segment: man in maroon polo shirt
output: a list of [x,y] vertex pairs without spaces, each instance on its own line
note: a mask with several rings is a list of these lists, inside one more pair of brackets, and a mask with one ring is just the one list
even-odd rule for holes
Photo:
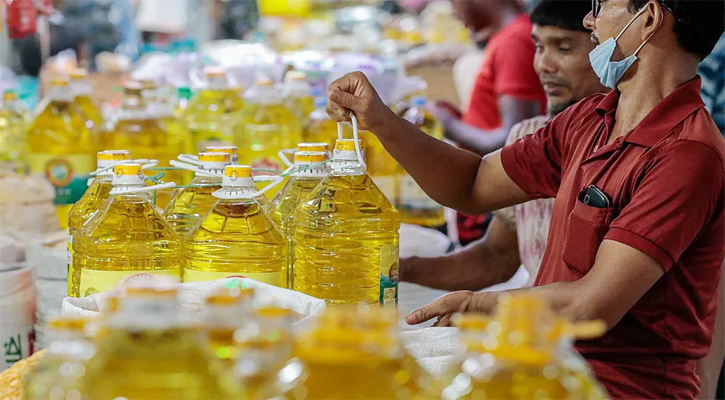
[[[591,65],[604,85],[616,89],[607,95],[590,96],[561,113],[539,131],[481,159],[425,135],[387,109],[361,73],[348,74],[331,85],[328,113],[338,121],[348,120],[352,109],[361,128],[372,131],[434,201],[474,215],[538,198],[556,197],[547,248],[534,288],[520,290],[544,296],[554,308],[578,320],[604,320],[609,332],[600,339],[577,342],[577,347],[614,398],[695,398],[700,388],[694,362],[708,354],[717,306],[716,293],[725,254],[725,142],[700,100],[700,78],[695,75],[699,61],[711,51],[723,30],[723,0],[595,0],[593,10],[584,20],[597,46],[590,56]],[[410,314],[406,321],[413,324],[437,317],[439,326],[448,324],[454,312],[488,312],[497,304],[497,293],[453,292]],[[419,154],[436,154],[436,163],[420,159]]]

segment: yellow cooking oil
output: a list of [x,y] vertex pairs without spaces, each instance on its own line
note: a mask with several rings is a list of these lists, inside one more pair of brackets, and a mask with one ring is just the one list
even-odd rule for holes
[[447,373],[450,384],[442,390],[441,397],[447,399],[468,399],[491,398],[522,399],[542,398],[555,399],[605,399],[606,394],[584,362],[572,361],[575,354],[572,344],[574,338],[594,338],[604,333],[604,326],[600,321],[573,324],[554,315],[543,299],[535,295],[517,294],[501,296],[495,315],[490,318],[468,314],[456,316],[453,322],[461,328],[463,342],[467,348],[465,360]]
[[98,341],[96,355],[87,363],[82,384],[82,393],[89,398],[102,399],[235,399],[246,398],[241,388],[208,351],[197,329],[183,320],[175,287],[131,286],[126,289],[126,294],[118,300],[118,309],[107,319],[107,331]]
[[9,164],[13,167],[18,168],[22,167],[27,156],[26,141],[26,137],[28,126],[30,122],[30,111],[19,101],[17,91],[9,89],[3,92],[2,99],[2,103],[0,103],[0,164]]
[[[403,223],[413,224],[431,228],[439,228],[445,224],[444,208],[429,197],[403,168],[399,165],[399,187],[397,207],[401,215]],[[430,136],[442,141],[444,134],[442,124],[426,108],[426,96],[412,96],[411,101],[411,106],[406,112],[403,117]]]
[[[297,400],[310,399],[412,399],[416,394],[415,386],[410,385],[411,375],[397,360],[400,349],[399,344],[390,333],[362,326],[351,321],[356,315],[355,307],[326,308],[325,314],[334,313],[339,315],[321,317],[316,327],[301,336],[297,343],[296,352],[300,365],[297,369],[301,371],[295,377],[298,381],[294,388],[285,393],[286,397]],[[294,368],[284,372],[295,372]]]
[[206,146],[215,145],[233,145],[233,131],[239,120],[243,104],[243,99],[239,94],[237,88],[232,87],[227,78],[227,73],[225,69],[220,67],[206,67],[203,71],[206,82],[205,87],[198,91],[189,101],[182,115],[188,129],[191,134],[193,142],[198,152],[203,152]]
[[95,353],[95,347],[93,342],[88,336],[88,327],[90,320],[86,317],[57,317],[49,320],[46,324],[50,343],[45,354],[31,368],[25,375],[23,379],[23,394],[21,398],[29,400],[62,399],[83,399],[81,381],[84,375],[86,365]]
[[205,298],[202,313],[204,340],[210,351],[228,370],[233,370],[240,351],[235,341],[235,332],[251,320],[253,311],[252,303],[254,295],[254,290],[249,288],[244,289],[236,286],[220,289]]
[[34,121],[29,126],[27,136],[28,161],[31,172],[48,180],[55,188],[55,202],[59,224],[63,229],[67,228],[69,211],[74,203],[80,199],[87,187],[90,172],[94,170],[95,156],[98,145],[97,135],[86,126],[86,118],[73,102],[73,96],[68,86],[68,81],[63,79],[53,79],[48,94],[39,104]]
[[185,282],[214,280],[229,277],[246,277],[280,287],[287,287],[287,246],[284,237],[255,198],[262,194],[255,189],[251,167],[243,165],[230,165],[225,168],[222,180],[222,189],[212,194],[219,199],[209,212],[189,233],[185,241],[185,263],[183,277]]
[[[266,78],[258,78],[255,83],[245,94],[245,105],[242,115],[242,119],[235,129],[235,143],[241,150],[239,157],[239,162],[246,165],[250,165],[254,168],[275,171],[281,171],[286,168],[278,157],[279,150],[293,148],[301,139],[301,124],[290,109],[283,104],[282,98],[270,79]],[[275,195],[274,189],[270,195]]]
[[[294,155],[293,173],[281,191],[276,196],[269,207],[268,215],[281,231],[287,240],[288,272],[288,287],[293,287],[294,265],[294,235],[295,231],[294,214],[297,208],[327,175],[329,171],[327,166],[328,156],[327,152],[317,152],[297,151]],[[320,148],[325,149],[326,144]]]
[[165,209],[163,216],[167,223],[183,238],[213,206],[218,199],[212,195],[215,191],[221,189],[222,174],[225,166],[230,165],[230,155],[226,153],[203,152],[198,154],[198,165],[195,177],[190,183],[188,187],[178,190]]
[[292,329],[292,324],[295,313],[288,309],[276,306],[268,305],[256,309],[249,318],[234,334],[234,343],[238,352],[234,364],[235,377],[247,390],[250,398],[261,399],[268,399],[275,398],[288,390],[289,380],[280,372],[286,367],[293,364],[292,360],[295,341]]
[[[318,142],[327,143],[333,149],[338,138],[337,122],[330,118],[325,109],[327,104],[327,97],[314,97],[314,105],[315,109],[310,114],[305,126],[303,133],[303,140],[306,142]],[[343,126],[343,134],[347,137],[351,136],[351,130],[348,124]]]
[[372,132],[366,131],[361,131],[360,136],[366,149],[367,169],[370,176],[377,186],[394,205],[398,202],[399,192],[399,182],[400,170],[399,165],[395,159],[390,155],[376,136]]
[[[165,126],[146,102],[143,94],[144,86],[137,82],[129,81],[124,84],[124,95],[122,101],[122,107],[118,111],[112,128],[102,133],[102,142],[105,148],[120,148],[127,149],[138,159],[158,159],[160,167],[169,167],[169,161],[173,160],[180,154],[184,152],[184,145],[183,140],[168,133]],[[171,199],[172,193],[166,189],[156,192],[156,204],[163,209]],[[164,181],[181,183],[183,179],[182,171],[172,171],[165,171]],[[157,171],[146,171],[147,175],[155,175]]]
[[[73,253],[72,242],[73,236],[91,216],[99,210],[101,206],[110,196],[110,192],[112,188],[113,166],[121,162],[131,160],[130,152],[126,150],[106,150],[97,153],[97,168],[95,176],[84,194],[79,201],[74,204],[69,213],[68,226],[68,244],[67,249],[68,271],[68,295],[71,296],[73,292],[72,284],[73,268]],[[79,288],[74,289],[78,292]]]
[[300,122],[304,123],[315,108],[311,87],[307,81],[306,74],[302,71],[291,70],[286,73],[284,77],[283,88],[282,86],[284,102],[288,109],[292,110],[293,113]]
[[357,303],[393,305],[397,303],[398,250],[400,221],[399,213],[367,174],[365,164],[361,162],[355,148],[355,140],[338,140],[333,154],[332,171],[313,191],[297,209],[294,216],[295,232],[294,289],[333,304]]
[[90,96],[92,91],[88,78],[88,71],[85,69],[80,68],[72,70],[69,74],[70,81],[69,85],[74,98],[73,102],[86,117],[86,118],[92,122],[92,126],[86,126],[90,129],[100,130],[103,125],[103,118],[100,110],[93,101]]
[[72,293],[72,297],[84,297],[95,293],[107,291],[119,284],[127,285],[139,281],[155,281],[162,277],[178,281],[183,260],[182,242],[174,231],[162,217],[152,202],[150,190],[155,190],[155,186],[146,186],[140,163],[118,164],[114,167],[113,186],[109,198],[104,202],[99,210],[74,234],[72,243],[73,255]]

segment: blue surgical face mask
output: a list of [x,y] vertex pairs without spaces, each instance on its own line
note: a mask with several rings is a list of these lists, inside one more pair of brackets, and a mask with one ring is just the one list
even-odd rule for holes
[[601,84],[608,88],[615,89],[618,83],[627,71],[634,63],[638,59],[637,54],[654,34],[650,35],[637,49],[631,56],[627,57],[620,61],[610,61],[616,48],[618,40],[627,29],[635,20],[639,16],[646,10],[646,5],[630,20],[615,38],[610,38],[596,46],[589,54],[590,63],[596,75],[599,77]]

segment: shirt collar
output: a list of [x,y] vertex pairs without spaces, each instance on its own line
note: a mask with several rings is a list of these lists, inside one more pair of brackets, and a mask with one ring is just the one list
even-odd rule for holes
[[[701,77],[697,77],[683,84],[657,104],[637,126],[624,138],[624,142],[632,143],[648,147],[652,147],[671,132],[673,128],[695,111],[705,106],[700,95]],[[612,124],[620,93],[617,89],[605,95],[596,108],[597,114]]]

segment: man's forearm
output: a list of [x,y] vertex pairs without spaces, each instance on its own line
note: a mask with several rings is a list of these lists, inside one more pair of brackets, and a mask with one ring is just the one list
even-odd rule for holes
[[504,128],[490,130],[483,130],[467,124],[461,120],[457,119],[453,119],[448,124],[446,131],[447,136],[458,143],[476,153],[482,156],[497,150],[504,146],[509,131]]
[[708,400],[715,398],[717,385],[725,354],[725,270],[721,274],[721,280],[718,290],[717,313],[710,351],[706,357],[697,361],[697,374],[701,382],[701,389],[699,398]]
[[409,282],[432,288],[451,291],[458,290],[470,290],[477,291],[508,280],[514,275],[520,264],[516,231],[511,230],[496,218],[494,218],[485,237],[454,253],[442,257],[430,258],[422,258],[414,257],[407,259],[402,259],[400,265],[400,277],[401,281]]

